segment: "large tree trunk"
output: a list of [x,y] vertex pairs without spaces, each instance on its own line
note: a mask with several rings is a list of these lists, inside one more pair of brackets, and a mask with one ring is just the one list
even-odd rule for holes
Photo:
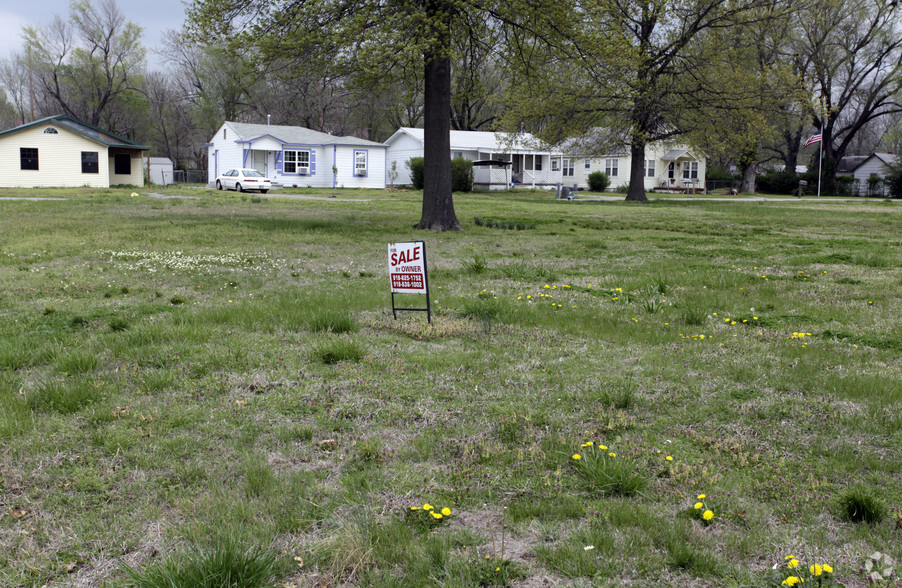
[[754,193],[756,189],[756,180],[757,164],[753,162],[746,165],[743,169],[743,178],[739,190],[742,193]]
[[645,166],[645,144],[644,140],[634,136],[631,146],[631,161],[629,187],[626,199],[628,201],[648,202],[644,186]]
[[432,54],[425,57],[424,126],[424,185],[421,221],[414,228],[436,231],[459,230],[463,229],[456,218],[452,197],[450,134],[451,97],[451,76],[450,59],[445,55]]

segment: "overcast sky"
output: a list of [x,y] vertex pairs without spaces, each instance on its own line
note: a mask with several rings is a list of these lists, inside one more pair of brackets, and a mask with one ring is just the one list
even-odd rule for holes
[[[70,13],[70,0],[27,0],[11,1],[3,0],[0,4],[0,60],[8,60],[11,52],[21,50],[22,46],[21,30],[23,26],[39,26],[49,24],[55,13],[68,20]],[[161,60],[151,51],[159,46],[163,32],[168,29],[180,29],[183,23],[185,10],[183,0],[117,0],[118,6],[128,20],[143,27],[142,43],[148,50],[148,64],[154,70]]]

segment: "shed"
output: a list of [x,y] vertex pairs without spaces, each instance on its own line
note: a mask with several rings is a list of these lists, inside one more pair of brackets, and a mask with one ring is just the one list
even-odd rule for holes
[[145,164],[148,170],[149,181],[151,184],[166,185],[172,184],[174,180],[174,165],[171,159],[167,157],[150,157],[145,159]]

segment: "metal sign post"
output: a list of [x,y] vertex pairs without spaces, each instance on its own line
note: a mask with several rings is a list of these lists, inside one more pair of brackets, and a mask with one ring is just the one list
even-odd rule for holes
[[[429,293],[425,241],[420,241],[393,243],[388,245],[388,256],[393,316],[397,320],[397,311],[418,311],[427,313],[427,322],[431,323],[431,301]],[[426,294],[426,308],[402,308],[395,305],[395,293],[414,294]]]

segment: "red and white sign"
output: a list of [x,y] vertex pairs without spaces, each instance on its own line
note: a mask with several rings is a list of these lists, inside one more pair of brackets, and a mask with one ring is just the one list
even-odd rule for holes
[[427,294],[425,251],[425,243],[421,241],[413,242],[393,243],[388,245],[389,272],[392,293],[414,293]]

